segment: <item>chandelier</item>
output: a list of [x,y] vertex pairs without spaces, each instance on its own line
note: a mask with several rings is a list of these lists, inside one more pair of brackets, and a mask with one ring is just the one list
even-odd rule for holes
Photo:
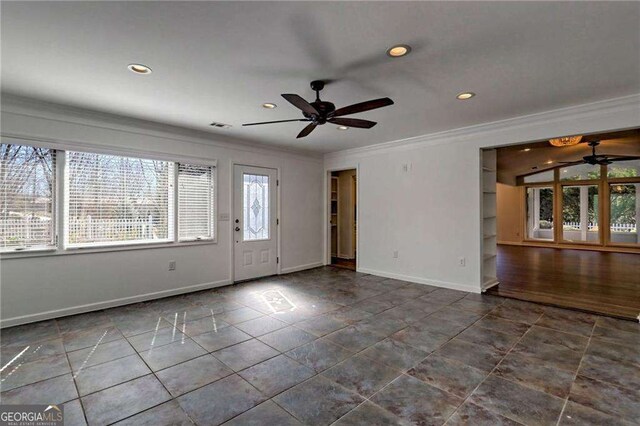
[[568,136],[557,138],[553,138],[549,140],[550,144],[557,147],[562,147],[575,145],[579,143],[582,139],[583,136],[579,135],[577,136]]

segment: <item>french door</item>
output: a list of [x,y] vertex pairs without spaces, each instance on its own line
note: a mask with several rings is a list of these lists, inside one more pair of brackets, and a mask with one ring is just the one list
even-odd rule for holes
[[240,281],[277,274],[277,253],[277,173],[275,169],[238,165],[234,165],[234,220],[233,227],[234,249],[234,281]]

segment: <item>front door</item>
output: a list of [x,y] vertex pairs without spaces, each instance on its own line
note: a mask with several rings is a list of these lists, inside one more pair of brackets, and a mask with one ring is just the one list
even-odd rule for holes
[[234,259],[235,281],[240,281],[277,274],[277,231],[276,170],[267,168],[236,165],[234,169]]

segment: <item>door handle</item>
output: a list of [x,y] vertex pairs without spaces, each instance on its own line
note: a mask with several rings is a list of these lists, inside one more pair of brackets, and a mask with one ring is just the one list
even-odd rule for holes
[[239,226],[238,228],[237,226],[235,229],[236,232],[239,232],[240,230]]

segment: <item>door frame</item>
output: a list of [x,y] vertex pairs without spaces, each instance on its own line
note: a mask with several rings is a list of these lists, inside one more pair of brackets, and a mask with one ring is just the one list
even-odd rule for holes
[[275,170],[277,182],[276,189],[276,231],[275,235],[276,241],[276,255],[278,260],[276,266],[276,274],[280,276],[282,263],[281,248],[281,227],[280,223],[281,201],[281,171],[280,167],[273,167],[252,163],[230,160],[230,170],[229,174],[230,180],[230,188],[229,192],[230,208],[228,231],[229,231],[230,243],[229,247],[230,253],[230,272],[229,277],[231,284],[235,284],[235,249],[234,228],[235,206],[235,167],[239,166],[254,167]]
[[325,168],[323,194],[324,200],[323,207],[323,234],[324,238],[323,257],[323,265],[331,265],[331,225],[330,221],[331,195],[331,173],[341,171],[352,170],[356,170],[356,200],[357,204],[356,215],[356,245],[355,249],[356,255],[356,272],[359,272],[360,256],[360,240],[361,232],[359,232],[361,213],[361,209],[359,205],[361,202],[361,180],[359,162],[355,164],[331,168]]

